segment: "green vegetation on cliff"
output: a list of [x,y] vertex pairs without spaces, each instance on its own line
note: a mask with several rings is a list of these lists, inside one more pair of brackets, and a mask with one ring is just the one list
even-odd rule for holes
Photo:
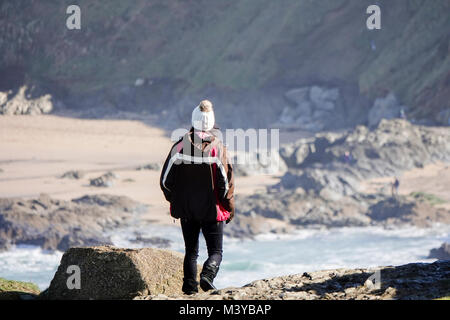
[[382,11],[382,30],[370,31],[366,28],[366,8],[374,1],[344,0],[284,0],[278,1],[260,0],[238,1],[163,1],[83,0],[77,1],[82,11],[82,29],[70,31],[65,28],[66,8],[72,1],[44,2],[4,1],[0,4],[0,52],[0,70],[13,66],[25,72],[25,78],[56,85],[65,92],[75,95],[132,83],[138,78],[158,79],[163,78],[175,83],[178,93],[196,92],[212,87],[224,91],[260,90],[272,86],[287,86],[335,82],[357,85],[360,93],[372,99],[392,90],[405,105],[412,106],[416,114],[436,117],[439,111],[449,107],[450,95],[448,84],[450,73],[449,37],[450,23],[448,16],[450,5],[448,0],[416,0],[378,1]]
[[40,292],[39,288],[33,283],[17,281],[7,280],[3,278],[0,278],[0,299],[18,299],[22,295],[28,295],[35,296],[39,294]]

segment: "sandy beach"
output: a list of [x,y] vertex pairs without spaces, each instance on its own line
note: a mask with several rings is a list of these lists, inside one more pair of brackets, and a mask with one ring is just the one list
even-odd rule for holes
[[[159,187],[159,170],[136,170],[137,167],[150,163],[163,163],[172,143],[167,132],[136,120],[93,120],[69,118],[50,115],[39,116],[0,116],[0,197],[14,197],[33,198],[44,192],[54,198],[68,200],[88,194],[97,194],[102,193],[126,196],[150,206],[145,219],[154,223],[173,225],[173,221],[168,212],[168,206]],[[447,190],[450,179],[450,168],[447,164],[438,163],[406,172],[400,177],[401,183],[399,193],[406,196],[413,192],[424,192],[435,195],[446,201],[441,207],[450,207],[450,195]],[[277,182],[279,177],[265,174],[253,176],[236,178],[236,194],[241,195],[251,194]],[[111,188],[97,188],[89,185],[89,179],[97,177],[110,170],[118,176]],[[362,184],[362,192],[376,192],[382,189],[388,190],[393,177],[386,177],[367,181]],[[80,170],[86,173],[82,179],[61,179],[61,174],[71,170]]]
[[[145,170],[136,171],[136,167],[151,163],[163,163],[172,144],[168,134],[160,129],[149,126],[140,121],[126,120],[92,120],[68,118],[49,115],[39,116],[0,116],[0,197],[14,197],[33,198],[44,192],[54,198],[68,200],[88,194],[97,194],[102,193],[127,196],[149,206],[149,210],[145,218],[154,223],[174,225],[168,213],[168,206],[159,187],[159,171]],[[256,190],[276,182],[278,178],[274,176],[262,175],[249,177],[237,177],[236,182],[236,194],[250,194]],[[103,174],[108,171],[114,172],[117,176],[112,187],[108,188],[89,187],[89,180]],[[71,170],[80,170],[86,173],[82,179],[61,179],[61,174]]]

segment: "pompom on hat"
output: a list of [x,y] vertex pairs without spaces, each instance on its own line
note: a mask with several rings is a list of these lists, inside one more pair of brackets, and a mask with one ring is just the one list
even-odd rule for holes
[[204,100],[192,111],[192,125],[196,130],[203,131],[209,131],[214,128],[215,122],[215,118],[212,103],[208,100]]

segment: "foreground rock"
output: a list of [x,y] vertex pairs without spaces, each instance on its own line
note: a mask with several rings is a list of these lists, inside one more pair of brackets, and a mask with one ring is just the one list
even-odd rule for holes
[[443,243],[440,248],[431,249],[429,254],[428,258],[433,258],[441,260],[450,260],[450,243]]
[[30,200],[18,198],[0,198],[0,250],[8,249],[11,245],[24,244],[40,246],[45,249],[66,251],[69,247],[92,245],[111,244],[110,239],[102,235],[105,231],[122,226],[126,226],[131,220],[134,213],[146,209],[143,205],[123,196],[101,195],[90,195],[68,201],[53,199],[43,193],[39,198]]
[[[86,248],[70,248],[63,256],[59,267],[47,291],[43,294],[43,298],[54,299],[130,299],[137,296],[165,294],[167,295],[182,294],[181,290],[183,275],[183,254],[165,250],[148,248],[140,249],[122,249],[106,246]],[[66,272],[69,266],[79,266],[81,276],[80,289],[68,289],[67,282],[70,275]]]
[[[421,263],[415,263],[394,267],[385,267],[365,269],[339,269],[297,274],[255,281],[243,287],[227,288],[206,293],[201,293],[191,296],[167,295],[156,295],[140,296],[136,299],[175,299],[210,300],[314,300],[353,300],[410,299],[434,299],[450,296],[450,261],[439,261],[431,264]],[[381,283],[369,278],[374,275],[376,271],[379,271]]]

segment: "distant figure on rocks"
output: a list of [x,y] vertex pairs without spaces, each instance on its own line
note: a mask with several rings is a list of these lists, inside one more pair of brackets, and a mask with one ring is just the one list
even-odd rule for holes
[[407,118],[404,108],[401,108],[400,111],[400,118],[404,120],[407,120]]
[[399,185],[400,183],[398,178],[396,176],[394,180],[395,181],[393,181],[391,190],[392,194],[392,197],[396,198],[398,195]]
[[214,112],[212,102],[204,100],[192,111],[192,128],[172,147],[161,172],[160,185],[166,199],[170,204],[170,213],[173,218],[180,219],[185,245],[185,254],[183,267],[184,273],[182,291],[186,294],[194,294],[198,292],[197,271],[197,262],[199,246],[199,234],[201,230],[207,243],[208,259],[204,262],[200,277],[200,286],[204,292],[215,288],[213,281],[218,272],[222,257],[223,232],[224,222],[228,223],[234,218],[234,179],[232,165],[228,158],[226,149],[219,137],[215,124]]
[[353,159],[354,160],[352,155],[350,151],[345,151],[344,156],[344,162],[349,165],[353,163]]

